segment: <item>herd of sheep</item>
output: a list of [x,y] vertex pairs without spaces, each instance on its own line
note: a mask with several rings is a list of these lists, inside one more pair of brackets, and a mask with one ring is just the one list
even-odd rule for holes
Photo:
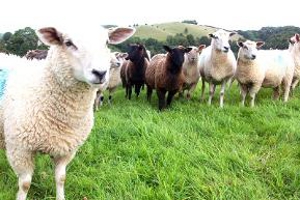
[[113,93],[121,83],[126,90],[126,98],[131,99],[133,89],[137,97],[145,84],[149,101],[154,89],[157,93],[159,111],[170,105],[175,94],[183,95],[187,91],[186,98],[190,99],[200,78],[202,82],[202,91],[201,98],[204,99],[205,82],[209,84],[209,103],[210,105],[217,85],[221,85],[220,96],[220,107],[223,107],[226,84],[235,80],[239,83],[243,105],[248,92],[251,98],[251,106],[254,106],[255,97],[261,87],[269,87],[274,89],[274,98],[278,99],[281,87],[283,91],[283,101],[287,101],[291,90],[295,88],[300,79],[300,39],[298,34],[290,38],[290,45],[288,50],[257,50],[265,43],[260,41],[256,42],[250,41],[238,42],[240,49],[236,59],[229,45],[229,38],[236,33],[222,30],[218,30],[210,35],[211,39],[211,46],[185,47],[180,45],[174,48],[167,46],[162,47],[168,53],[154,55],[151,59],[150,52],[141,44],[133,44],[129,46],[129,51],[125,53],[115,52],[111,53],[106,44],[119,44],[135,34],[135,28],[122,28],[104,29],[97,26],[85,26],[87,27],[76,26],[70,29],[48,27],[37,30],[38,37],[45,44],[50,46],[49,51],[31,51],[26,55],[27,59],[11,55],[0,54],[1,67],[0,72],[7,74],[7,81],[0,80],[1,87],[5,84],[4,90],[0,94],[0,148],[5,149],[8,161],[18,177],[19,190],[17,194],[17,200],[25,200],[30,187],[34,168],[34,157],[37,152],[49,154],[55,164],[56,200],[64,200],[64,184],[66,177],[66,166],[74,157],[78,149],[87,138],[94,124],[94,112],[103,101],[103,90],[109,90],[109,102]]
[[[289,39],[290,45],[288,50],[259,50],[265,43],[261,41],[251,41],[239,42],[236,44],[240,47],[237,60],[230,48],[229,41],[231,36],[236,33],[230,32],[221,29],[209,35],[211,38],[211,45],[207,47],[203,45],[187,48],[179,46],[173,49],[167,46],[162,47],[168,53],[155,55],[151,58],[149,57],[144,46],[140,44],[130,45],[129,51],[121,58],[116,58],[121,62],[120,73],[111,73],[110,78],[114,80],[121,77],[123,85],[126,89],[126,97],[131,98],[132,88],[135,88],[135,92],[138,97],[141,88],[144,83],[147,87],[147,99],[150,101],[153,89],[155,89],[159,100],[158,107],[160,111],[171,103],[173,96],[177,93],[182,96],[187,89],[186,99],[190,99],[192,93],[196,87],[199,80],[202,80],[202,85],[201,100],[204,101],[205,83],[209,83],[209,95],[208,104],[211,104],[217,84],[221,86],[220,93],[220,107],[224,106],[224,96],[227,83],[236,80],[240,87],[240,92],[242,99],[242,105],[244,105],[247,94],[251,97],[251,105],[253,108],[256,95],[262,87],[273,88],[274,92],[274,99],[278,99],[282,90],[284,103],[288,101],[290,90],[294,90],[300,79],[300,56],[299,35],[297,34]],[[117,85],[122,82],[112,81]],[[103,96],[101,96],[101,102],[103,101]],[[112,98],[110,94],[109,101]],[[96,103],[97,109],[99,103]]]

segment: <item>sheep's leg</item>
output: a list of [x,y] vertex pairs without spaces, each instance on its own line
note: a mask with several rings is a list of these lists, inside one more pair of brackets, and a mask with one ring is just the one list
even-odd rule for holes
[[138,99],[142,85],[140,84],[135,84],[135,90],[136,96]]
[[116,87],[112,87],[114,88],[109,88],[109,96],[108,100],[109,104],[112,104],[112,96],[115,91],[116,91]]
[[129,87],[128,92],[128,99],[131,100],[132,90],[132,85],[127,86]]
[[189,89],[188,90],[186,98],[189,100],[191,99],[191,95],[195,89],[197,84],[196,83],[192,83]]
[[278,86],[274,88],[273,89],[273,98],[274,100],[278,100],[279,99],[280,91],[280,87]]
[[253,85],[249,90],[249,94],[251,98],[251,105],[250,103],[251,107],[254,107],[256,95],[259,90],[261,86],[262,85]]
[[171,103],[174,96],[177,92],[177,90],[172,90],[174,91],[170,91],[168,92],[167,101],[167,105],[168,107]]
[[125,98],[128,98],[129,90],[129,88],[128,83],[125,87],[125,91],[126,89],[125,94]]
[[290,83],[291,87],[290,85],[291,96],[295,95],[294,94],[294,91],[296,87],[299,82],[299,79],[297,78],[293,78],[292,81],[291,85]]
[[100,91],[97,91],[96,96],[94,103],[94,111],[97,111],[99,109],[100,99],[100,95],[101,95]]
[[290,87],[291,89],[290,84],[291,86],[290,82],[287,81],[289,80],[284,79],[283,83],[282,84],[283,94],[283,98],[284,102],[287,102],[289,97],[290,91]]
[[224,104],[224,98],[226,83],[228,82],[224,81],[223,81],[221,86],[220,95],[220,107],[222,108]]
[[101,108],[102,104],[103,106],[104,96],[102,92],[100,95],[100,104],[99,104]]
[[241,105],[244,106],[245,106],[245,101],[248,91],[248,89],[246,85],[240,84],[240,89],[242,98]]
[[201,97],[200,101],[204,101],[204,97],[205,87],[205,82],[203,78],[201,79],[202,81],[202,86]]
[[216,85],[212,83],[209,83],[210,91],[209,96],[208,105],[211,105],[213,96],[214,96],[215,90],[216,89]]
[[67,155],[54,157],[53,159],[55,163],[55,172],[56,190],[56,200],[65,200],[64,195],[64,185],[66,178],[66,167],[74,157],[75,156],[75,152]]
[[151,86],[147,85],[147,100],[150,101],[151,101],[151,97],[152,95],[153,89],[149,87]]
[[159,101],[159,109],[160,111],[166,107],[165,98],[166,90],[162,89],[157,89],[157,93]]
[[179,93],[179,98],[183,98],[184,94],[184,90],[181,90]]
[[30,187],[33,173],[34,169],[34,156],[32,152],[25,150],[17,149],[13,149],[7,148],[7,156],[8,160],[14,171],[17,175],[19,180],[18,181],[19,189],[17,195],[17,200],[26,200],[27,194]]

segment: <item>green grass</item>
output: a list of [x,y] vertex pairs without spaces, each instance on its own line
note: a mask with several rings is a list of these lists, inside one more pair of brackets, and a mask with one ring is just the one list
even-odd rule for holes
[[[200,25],[189,24],[177,22],[171,22],[169,23],[165,23],[149,25],[142,25],[137,27],[137,31],[135,35],[135,36],[144,39],[150,38],[154,38],[160,41],[165,41],[168,35],[173,36],[174,36],[179,33],[184,33],[185,28],[187,28],[188,32],[187,34],[191,34],[195,37],[199,37],[200,38],[203,36],[208,36],[209,33],[213,33],[217,29],[211,27]],[[236,40],[240,37],[241,37],[239,34],[238,36],[234,36],[234,40]]]
[[[106,104],[96,115],[95,126],[89,138],[68,168],[66,187],[66,199],[81,200],[86,197],[90,200],[192,200],[200,199],[211,200],[295,200],[300,198],[300,96],[298,88],[295,96],[286,104],[280,101],[271,100],[271,91],[265,89],[259,93],[255,108],[239,107],[239,93],[235,85],[226,96],[224,109],[219,109],[217,97],[211,107],[199,102],[199,86],[196,93],[190,102],[176,98],[173,103],[171,108],[161,113],[157,111],[157,99],[155,93],[150,104],[145,99],[145,90],[138,100],[124,100],[124,90],[118,89],[112,107]],[[36,158],[36,168],[32,186],[29,192],[29,200],[46,200],[55,199],[55,186],[53,174],[53,167],[48,156],[41,155]],[[6,159],[5,153],[0,151],[0,199],[7,200],[14,200],[17,189],[17,180]]]

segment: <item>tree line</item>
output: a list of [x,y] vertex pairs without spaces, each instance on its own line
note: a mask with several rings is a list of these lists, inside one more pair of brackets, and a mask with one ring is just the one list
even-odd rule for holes
[[[201,44],[210,45],[211,39],[207,36],[198,37],[194,37],[194,35],[188,33],[186,28],[182,33],[178,33],[174,35],[167,36],[166,41],[160,41],[154,38],[150,38],[144,39],[137,37],[132,37],[124,43],[118,45],[110,46],[113,51],[117,51],[126,52],[128,49],[128,44],[135,43],[139,43],[145,45],[147,49],[151,51],[152,55],[163,52],[163,45],[175,46],[179,45],[190,46],[197,46]],[[20,56],[24,56],[28,50],[39,49],[48,49],[45,45],[39,43],[38,38],[33,29],[27,26],[26,28],[18,30],[13,33],[8,32],[1,34],[0,43],[0,52],[11,53]],[[241,30],[237,31],[240,35],[247,39],[256,41],[261,40],[266,42],[264,49],[288,49],[288,39],[296,33],[300,33],[300,28],[292,26],[286,26],[284,27],[264,27],[257,31],[252,30],[242,31]],[[238,46],[237,46],[235,41],[230,41],[231,48],[236,54],[238,50]],[[185,21],[185,23],[197,23],[191,19],[190,21]]]

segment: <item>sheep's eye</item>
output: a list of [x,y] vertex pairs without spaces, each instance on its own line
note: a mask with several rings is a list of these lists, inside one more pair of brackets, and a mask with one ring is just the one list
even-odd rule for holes
[[248,50],[248,47],[246,46],[242,47],[246,50]]
[[219,39],[218,36],[214,36],[214,39]]
[[65,45],[68,47],[73,46],[73,45],[72,41],[68,40],[70,41],[65,42]]

